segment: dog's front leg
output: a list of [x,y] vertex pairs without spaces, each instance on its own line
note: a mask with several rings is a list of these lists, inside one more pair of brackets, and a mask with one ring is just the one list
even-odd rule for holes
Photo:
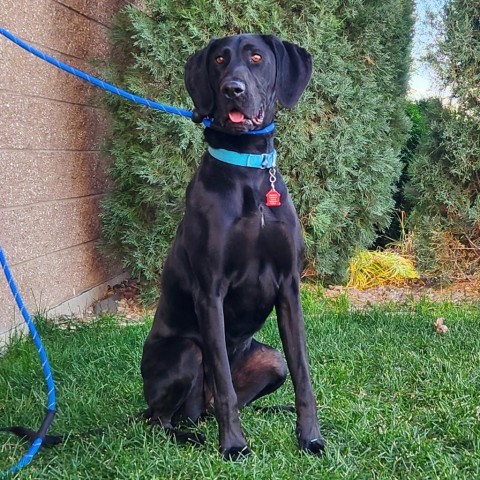
[[196,298],[196,311],[199,321],[201,334],[203,339],[204,353],[208,369],[212,376],[215,414],[219,427],[220,449],[225,459],[235,459],[242,455],[246,456],[250,453],[241,429],[238,411],[237,397],[233,385],[225,339],[225,331],[222,300],[212,292],[203,292]]
[[297,423],[296,432],[300,449],[319,455],[324,451],[324,441],[320,433],[317,417],[316,404],[310,378],[306,348],[305,328],[300,299],[299,285],[300,281],[298,277],[293,276],[283,281],[276,306],[278,324],[281,338],[295,392],[295,401],[297,413]]

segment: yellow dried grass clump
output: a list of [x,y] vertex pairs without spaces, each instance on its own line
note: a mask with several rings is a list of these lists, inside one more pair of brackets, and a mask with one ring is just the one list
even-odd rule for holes
[[349,267],[349,278],[347,286],[351,288],[366,289],[383,285],[400,285],[411,279],[420,278],[414,267],[413,262],[409,259],[391,251],[361,251],[356,256],[351,259]]

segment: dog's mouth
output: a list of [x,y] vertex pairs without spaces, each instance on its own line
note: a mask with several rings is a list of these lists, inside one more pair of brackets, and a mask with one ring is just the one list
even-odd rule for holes
[[231,126],[235,128],[239,127],[248,130],[255,128],[263,124],[265,113],[262,107],[257,114],[251,117],[248,116],[244,113],[238,110],[231,110],[228,114],[228,119],[227,123]]

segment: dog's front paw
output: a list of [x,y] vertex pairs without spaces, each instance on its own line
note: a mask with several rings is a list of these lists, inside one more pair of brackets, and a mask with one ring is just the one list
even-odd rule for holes
[[301,450],[307,453],[315,455],[320,456],[324,453],[325,447],[325,442],[322,436],[317,437],[309,440],[299,438],[299,446]]
[[242,447],[233,447],[227,448],[222,451],[222,455],[224,460],[236,461],[244,459],[250,455],[251,454],[251,450],[246,445]]

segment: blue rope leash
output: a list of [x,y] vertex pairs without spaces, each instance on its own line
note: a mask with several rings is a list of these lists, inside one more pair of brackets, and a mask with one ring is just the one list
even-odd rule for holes
[[0,477],[5,477],[18,471],[25,466],[29,464],[40,448],[49,427],[54,418],[56,406],[56,395],[54,382],[46,353],[33,321],[29,313],[24,304],[7,263],[2,247],[0,245],[0,263],[15,301],[27,325],[33,341],[37,349],[45,377],[48,394],[48,406],[44,420],[37,434],[38,436],[33,442],[29,449],[23,457],[15,466],[11,467],[8,471],[0,472]]
[[[194,112],[163,104],[138,96],[79,70],[64,63],[36,49],[0,26],[0,33],[11,41],[27,51],[60,69],[65,71],[109,92],[134,102],[163,112],[181,116],[192,119]],[[272,123],[263,129],[245,132],[245,134],[254,135],[259,135],[272,132],[275,128],[275,124]],[[206,127],[210,127],[213,121],[209,119],[203,119],[202,122]]]

